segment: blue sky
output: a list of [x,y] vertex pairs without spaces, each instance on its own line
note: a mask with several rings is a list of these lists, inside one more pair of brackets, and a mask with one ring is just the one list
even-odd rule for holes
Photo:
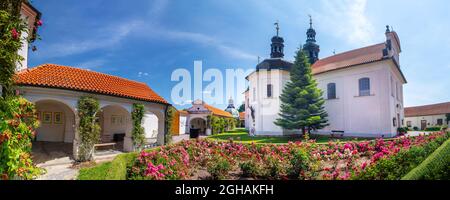
[[[36,42],[39,51],[30,53],[29,66],[50,63],[80,67],[147,83],[153,89],[162,96],[170,101],[172,87],[178,83],[170,81],[172,71],[178,68],[193,69],[194,60],[203,60],[203,70],[210,68],[226,69],[231,68],[253,69],[257,63],[257,56],[264,58],[269,56],[270,39],[274,34],[274,21],[279,20],[281,28],[280,35],[285,38],[285,58],[291,61],[296,50],[306,39],[305,33],[308,26],[308,13],[313,16],[318,42],[321,47],[321,58],[337,53],[385,41],[384,31],[387,24],[391,25],[398,34],[402,44],[401,67],[408,81],[404,88],[405,106],[412,106],[450,101],[450,59],[450,15],[448,15],[449,2],[445,0],[426,1],[422,0],[321,0],[317,1],[285,0],[247,0],[237,1],[219,0],[215,1],[199,0],[194,1],[174,0],[99,0],[81,1],[59,0],[34,0],[33,3],[43,14],[44,25],[39,32],[43,40]],[[238,96],[236,101],[241,103],[244,97]],[[223,109],[227,105],[215,105]]]

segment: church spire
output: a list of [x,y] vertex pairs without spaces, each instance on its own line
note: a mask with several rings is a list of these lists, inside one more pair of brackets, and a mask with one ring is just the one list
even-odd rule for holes
[[276,36],[273,37],[271,41],[272,41],[271,48],[271,58],[283,58],[284,56],[284,40],[283,38],[279,36],[279,32],[280,28],[279,26],[279,22],[277,21],[278,22],[274,23],[276,30]]
[[314,64],[319,58],[320,46],[316,44],[316,32],[313,26],[312,16],[310,15],[309,14],[310,22],[310,27],[307,31],[307,38],[306,43],[303,47],[303,50],[307,55],[311,64]]

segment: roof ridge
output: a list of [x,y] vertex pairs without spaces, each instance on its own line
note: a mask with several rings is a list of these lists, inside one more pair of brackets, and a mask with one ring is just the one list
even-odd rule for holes
[[375,44],[359,48],[351,50],[350,50],[340,53],[330,56],[320,59],[318,60],[320,61],[322,60],[331,58],[344,55],[357,51],[359,51],[365,49],[371,48],[379,45],[385,44],[385,42],[380,43],[376,44]]
[[417,106],[405,107],[405,109],[416,108],[418,108],[430,106],[445,105],[447,104],[450,105],[450,102],[444,102],[440,103],[430,104]]
[[142,84],[147,86],[147,84],[146,83],[133,80],[121,77],[118,76],[105,73],[94,71],[81,68],[72,66],[64,65],[50,63],[47,63],[43,64],[31,69],[31,70],[36,68],[48,66],[63,67],[69,68],[82,71],[86,71],[86,72],[98,74],[116,78],[123,80],[137,83]]

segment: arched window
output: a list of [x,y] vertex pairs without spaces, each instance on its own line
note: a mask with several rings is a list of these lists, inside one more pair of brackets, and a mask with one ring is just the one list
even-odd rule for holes
[[359,79],[359,96],[370,96],[370,79],[368,78],[363,78]]
[[327,86],[327,98],[330,99],[336,99],[336,84],[334,83],[329,83]]

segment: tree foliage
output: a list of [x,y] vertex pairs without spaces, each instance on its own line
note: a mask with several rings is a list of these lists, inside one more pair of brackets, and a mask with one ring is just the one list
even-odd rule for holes
[[281,100],[281,107],[280,118],[276,120],[275,124],[287,130],[296,130],[300,129],[304,134],[312,130],[316,130],[327,126],[327,117],[328,115],[324,109],[324,99],[322,98],[323,92],[317,88],[317,82],[313,79],[312,74],[311,66],[305,54],[302,50],[299,50],[296,55],[294,64],[291,70],[290,76],[290,80],[286,85],[280,98]]
[[173,121],[176,115],[177,111],[173,106],[169,106],[167,110],[166,119],[166,130],[165,139],[165,143],[168,144],[172,142],[172,136],[174,135],[173,130]]
[[245,112],[245,104],[242,104],[240,107],[239,105],[238,112]]
[[20,35],[27,30],[25,23],[19,18],[10,14],[4,10],[0,10],[0,85],[3,86],[3,90],[2,97],[10,96],[14,95],[13,89],[14,81],[14,76],[17,64],[24,59],[17,53],[22,46],[22,41]]
[[79,123],[78,130],[80,138],[80,141],[78,155],[78,161],[84,162],[92,160],[93,156],[94,146],[99,140],[100,136],[100,127],[97,114],[100,112],[100,106],[98,100],[92,97],[83,96],[79,99],[77,107],[78,111]]

